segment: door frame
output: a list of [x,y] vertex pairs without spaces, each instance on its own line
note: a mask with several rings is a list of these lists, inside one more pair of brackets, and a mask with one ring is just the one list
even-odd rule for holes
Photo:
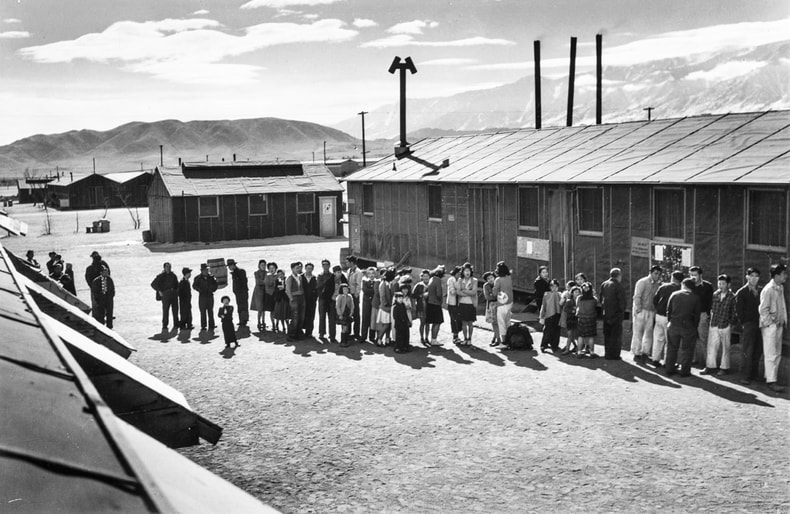
[[[338,213],[337,204],[337,197],[333,196],[319,196],[319,233],[320,237],[330,238],[337,237],[337,211]],[[331,235],[325,235],[323,229],[324,217],[323,206],[324,200],[331,200],[333,207],[332,224]]]

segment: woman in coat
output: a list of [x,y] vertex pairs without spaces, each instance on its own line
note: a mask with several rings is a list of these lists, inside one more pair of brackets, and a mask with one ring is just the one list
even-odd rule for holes
[[457,314],[461,324],[461,329],[464,337],[463,342],[458,344],[471,345],[472,334],[473,330],[473,323],[477,317],[477,307],[478,285],[477,279],[473,275],[473,268],[470,263],[466,263],[462,266],[461,277],[456,283],[456,293],[458,301],[457,310]]
[[431,340],[428,346],[442,346],[442,343],[438,342],[437,338],[440,327],[443,322],[442,301],[443,296],[442,285],[442,278],[445,272],[444,267],[440,265],[431,272],[431,277],[427,286],[426,309],[426,324],[431,325]]
[[265,311],[264,307],[265,301],[265,279],[267,274],[266,261],[264,260],[259,260],[258,264],[258,268],[254,273],[254,286],[250,306],[250,310],[257,311],[257,327],[260,332],[266,329],[265,321]]

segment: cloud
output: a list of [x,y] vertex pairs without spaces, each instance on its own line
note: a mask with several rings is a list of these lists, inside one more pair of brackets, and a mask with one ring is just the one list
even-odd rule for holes
[[197,15],[197,16],[210,14],[209,13],[209,11],[205,9],[201,9],[192,13],[192,15]]
[[405,34],[398,34],[384,38],[370,41],[359,45],[364,48],[388,48],[406,46],[439,47],[463,47],[493,45],[496,46],[507,46],[516,44],[512,41],[503,39],[493,39],[482,37],[475,37],[463,39],[446,41],[416,41],[412,36]]
[[440,23],[429,20],[414,20],[412,21],[399,23],[387,29],[387,32],[394,34],[407,34],[416,35],[423,34],[423,29],[428,28],[436,28]]
[[352,25],[358,28],[366,28],[378,26],[378,23],[373,20],[360,18],[355,18]]
[[251,0],[241,6],[242,9],[250,9],[264,7],[274,8],[278,9],[296,5],[303,6],[307,6],[326,5],[336,3],[345,0]]
[[21,23],[21,20],[16,18],[7,18],[2,20],[4,23],[11,24],[16,24]]
[[[630,42],[625,44],[607,48],[605,44],[603,50],[603,66],[627,66],[652,61],[682,57],[697,54],[710,55],[729,49],[753,47],[766,44],[790,40],[790,18],[764,22],[748,22],[710,26],[687,30],[669,32]],[[487,64],[469,67],[478,70],[518,70],[531,69],[533,65],[532,61]],[[566,68],[568,64],[568,57],[541,60],[541,68]],[[595,55],[577,56],[577,67],[595,66]]]
[[696,71],[689,74],[684,78],[691,80],[721,81],[745,75],[766,65],[768,63],[756,61],[732,61],[717,65],[713,69],[706,71]]
[[124,21],[115,23],[100,33],[86,34],[76,39],[20,49],[19,54],[24,58],[41,63],[63,63],[81,59],[93,62],[120,64],[122,69],[138,73],[144,73],[175,82],[191,82],[202,78],[211,83],[220,75],[234,74],[234,80],[252,80],[260,67],[247,65],[225,64],[220,61],[227,57],[236,56],[272,46],[297,43],[346,41],[355,38],[358,32],[344,27],[346,23],[336,19],[327,19],[308,24],[284,23],[266,23],[247,27],[242,35],[233,35],[215,29],[221,26],[218,21],[203,19],[191,19],[181,20],[167,19],[159,21],[138,22]]
[[437,59],[426,61],[419,63],[423,66],[455,66],[466,65],[478,62],[477,59],[463,58],[444,58],[440,59]]
[[29,31],[8,31],[6,32],[0,32],[0,39],[22,39],[31,37]]

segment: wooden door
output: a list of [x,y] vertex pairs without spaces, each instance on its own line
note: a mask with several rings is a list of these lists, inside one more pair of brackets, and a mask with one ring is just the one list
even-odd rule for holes
[[470,194],[471,206],[469,216],[469,256],[480,277],[484,271],[493,269],[495,265],[502,257],[500,253],[501,243],[497,213],[498,213],[498,189],[494,187],[470,187]]
[[337,222],[336,197],[320,197],[320,236],[329,238],[337,235],[336,226],[337,228]]
[[574,272],[572,268],[572,233],[573,227],[572,204],[572,192],[567,190],[553,189],[548,191],[549,219],[550,259],[549,277],[559,279],[563,285],[571,278]]

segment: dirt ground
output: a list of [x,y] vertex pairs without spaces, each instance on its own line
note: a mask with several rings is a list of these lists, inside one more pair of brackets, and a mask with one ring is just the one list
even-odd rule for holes
[[[75,212],[53,214],[53,235],[41,236],[42,213],[33,206],[12,207],[10,214],[32,224],[29,237],[2,239],[2,244],[13,251],[35,250],[42,265],[50,248],[58,251],[75,266],[79,296],[87,299],[87,287],[82,276],[90,252],[97,249],[110,264],[116,284],[116,330],[139,349],[130,360],[181,391],[196,411],[225,428],[220,443],[181,450],[186,456],[284,512],[646,512],[659,511],[790,512],[790,451],[788,447],[789,398],[770,394],[762,386],[742,387],[732,375],[721,379],[698,375],[672,380],[648,367],[635,365],[626,351],[622,362],[561,357],[533,352],[505,352],[489,348],[490,332],[476,329],[473,349],[451,346],[448,328],[443,328],[444,349],[422,349],[402,355],[367,344],[346,348],[309,341],[291,343],[270,333],[240,334],[240,348],[227,353],[219,335],[200,337],[197,331],[160,333],[161,309],[148,285],[167,259],[176,271],[185,265],[195,268],[207,258],[234,257],[250,276],[259,257],[285,264],[295,259],[317,262],[324,256],[335,262],[346,241],[302,238],[210,245],[143,245],[126,211],[111,210],[112,232],[105,234],[75,233]],[[83,224],[103,214],[79,212]],[[140,210],[146,227],[147,212]]]

